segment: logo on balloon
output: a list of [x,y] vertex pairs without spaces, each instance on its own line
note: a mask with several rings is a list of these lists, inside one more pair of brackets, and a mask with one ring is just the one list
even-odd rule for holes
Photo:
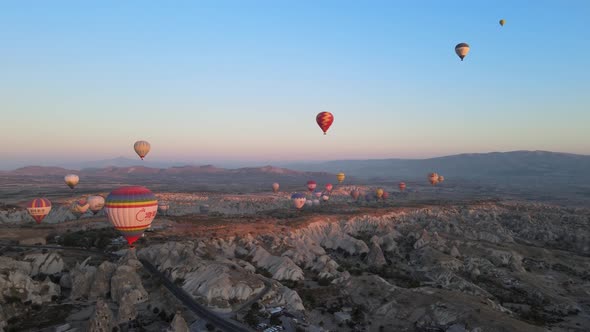
[[144,207],[142,209],[138,211],[136,215],[136,219],[138,222],[142,222],[147,219],[154,218],[156,214],[156,211],[150,212],[146,212]]

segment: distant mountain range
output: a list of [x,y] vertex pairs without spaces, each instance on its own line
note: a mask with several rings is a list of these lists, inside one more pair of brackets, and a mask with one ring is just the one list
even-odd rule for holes
[[55,167],[29,166],[10,171],[0,172],[3,176],[62,176],[67,173],[72,173],[95,177],[148,176],[189,176],[208,175],[231,176],[254,175],[297,176],[327,176],[342,171],[349,177],[355,177],[365,179],[423,179],[428,172],[437,172],[448,178],[460,178],[464,179],[485,178],[511,179],[516,178],[526,179],[533,178],[567,178],[577,181],[587,181],[590,185],[590,156],[542,151],[514,151],[477,154],[463,154],[427,159],[403,159],[339,160],[323,162],[277,163],[281,167],[267,166],[259,167],[221,168],[210,165],[198,166],[136,160],[122,157],[98,162],[85,163],[88,167],[77,170]]
[[338,160],[318,163],[294,163],[281,166],[296,170],[342,172],[362,178],[380,178],[384,177],[397,178],[422,178],[429,172],[437,172],[446,176],[466,179],[483,177],[488,178],[539,177],[568,177],[577,178],[581,181],[590,181],[590,156],[542,151],[514,151],[510,152],[479,153],[463,154],[427,159]]

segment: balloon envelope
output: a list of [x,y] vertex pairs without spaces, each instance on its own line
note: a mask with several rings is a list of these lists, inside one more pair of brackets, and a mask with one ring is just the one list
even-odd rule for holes
[[428,175],[428,179],[431,184],[435,186],[438,181],[438,177],[439,177],[437,173],[429,173]]
[[305,205],[306,199],[305,195],[300,193],[294,193],[291,197],[293,204],[295,208],[300,209]]
[[356,200],[357,200],[360,195],[360,191],[357,189],[353,189],[350,194],[353,199]]
[[64,177],[65,184],[66,183],[72,190],[79,182],[79,176],[74,174],[69,174]]
[[316,117],[316,121],[319,126],[324,133],[325,136],[327,134],[326,133],[332,124],[334,120],[332,113],[328,112],[320,112]]
[[504,26],[505,22],[504,18],[503,20],[502,18],[499,22],[500,25],[503,26]]
[[385,191],[381,188],[378,188],[376,191],[376,197],[379,199],[383,196],[384,192]]
[[345,173],[341,172],[337,174],[337,180],[340,184],[341,183],[345,180]]
[[310,179],[307,183],[307,187],[310,192],[311,192],[316,189],[317,185],[317,183],[315,181],[311,180]]
[[279,188],[279,183],[276,183],[276,182],[272,184],[273,193],[274,191],[275,193],[278,192]]
[[96,196],[92,196],[88,197],[87,202],[89,204],[89,208],[95,215],[104,207],[105,201],[104,197],[98,195]]
[[389,193],[386,191],[384,191],[382,195],[382,199],[384,199],[384,200],[388,198],[389,197]]
[[145,156],[149,153],[151,147],[149,142],[141,140],[134,143],[134,149],[135,151],[142,160],[143,160]]
[[33,217],[37,224],[40,224],[43,219],[48,215],[52,207],[51,203],[48,199],[44,198],[37,198],[30,201],[27,205],[27,210],[29,214]]
[[466,43],[460,43],[456,45],[455,50],[456,53],[460,58],[462,62],[468,53],[470,49],[470,46]]
[[400,181],[399,186],[400,191],[404,191],[406,189],[406,185],[405,182],[401,182]]
[[333,189],[333,185],[330,183],[329,183],[325,185],[325,189],[329,192]]
[[142,186],[125,186],[112,191],[108,196],[105,203],[105,212],[109,220],[114,227],[123,234],[129,245],[132,245],[136,240],[140,238],[146,229],[149,228],[157,213],[158,206],[158,202],[154,194],[148,189]]

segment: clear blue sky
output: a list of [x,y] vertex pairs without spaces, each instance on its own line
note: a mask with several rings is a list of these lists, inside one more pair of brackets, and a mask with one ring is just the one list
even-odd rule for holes
[[[222,160],[305,160],[403,157],[418,158],[458,153],[535,149],[590,154],[590,1],[544,0],[518,1],[226,1],[0,1],[0,168],[75,160],[95,160],[123,156],[136,158],[131,145],[140,138],[152,142],[151,160],[213,161]],[[319,111],[332,111],[336,120],[325,137],[314,121]],[[454,53],[455,44],[467,41],[472,49],[463,63]],[[507,19],[504,28],[497,24],[500,18]]]

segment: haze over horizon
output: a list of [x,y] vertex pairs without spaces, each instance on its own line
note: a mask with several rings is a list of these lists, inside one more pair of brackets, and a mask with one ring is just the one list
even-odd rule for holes
[[[590,2],[512,1],[477,3],[427,1],[420,4],[374,1],[368,4],[336,1],[291,3],[222,1],[203,3],[179,2],[167,7],[136,1],[93,4],[61,1],[24,6],[18,2],[0,4],[0,37],[5,44],[0,55],[0,105],[3,127],[0,131],[0,170],[29,165],[54,165],[119,157],[136,158],[132,143],[143,138],[153,146],[146,160],[153,162],[175,161],[202,164],[242,163],[252,165],[285,162],[348,159],[424,158],[476,152],[542,150],[590,155],[590,94],[590,46],[579,37],[589,29]],[[314,122],[317,112],[330,111],[336,118],[326,137]],[[472,50],[462,63],[453,52],[458,42],[468,42]],[[499,18],[507,19],[504,28],[498,25]]]

